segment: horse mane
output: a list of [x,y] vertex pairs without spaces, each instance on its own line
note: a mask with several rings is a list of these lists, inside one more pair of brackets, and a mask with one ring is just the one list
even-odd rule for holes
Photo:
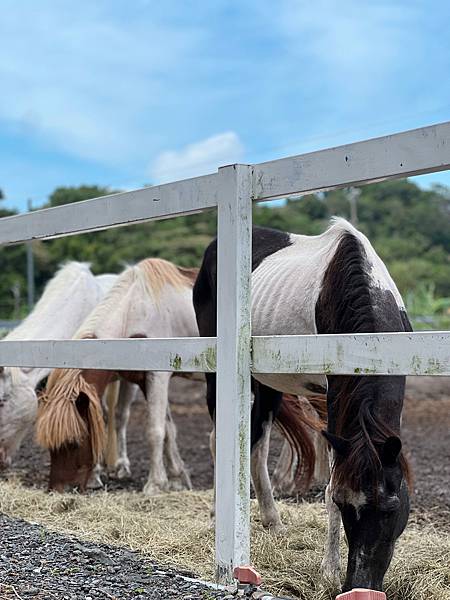
[[69,295],[71,289],[79,284],[79,278],[88,276],[94,278],[91,272],[89,263],[83,263],[72,261],[63,265],[47,283],[41,296],[30,314],[12,331],[4,339],[10,341],[31,339],[29,331],[41,324],[44,313],[56,298],[60,296],[62,292]]
[[[104,424],[101,401],[94,386],[86,382],[81,369],[54,369],[49,376],[45,390],[39,397],[37,422],[36,427],[36,439],[40,445],[50,450],[55,450],[73,443],[80,444],[85,438],[89,436],[94,461],[98,461],[102,457],[105,440]],[[88,398],[88,424],[83,420],[77,408],[76,403],[82,393]]]
[[[94,278],[91,272],[89,263],[84,263],[72,261],[62,265],[53,277],[48,281],[40,298],[28,316],[15,328],[6,335],[4,341],[16,341],[32,339],[34,338],[33,330],[41,328],[45,313],[62,292],[69,294],[72,287],[78,285],[79,279],[86,276]],[[10,373],[12,384],[15,386],[28,383],[28,380],[24,380],[23,375],[24,370],[19,367],[5,367],[5,373]]]
[[[333,486],[345,485],[356,491],[361,490],[363,476],[369,477],[376,492],[378,485],[382,466],[378,450],[389,437],[399,435],[376,415],[376,408],[380,376],[328,376],[329,388],[337,390],[330,408],[329,425],[333,433],[348,440],[350,449],[349,454],[336,456],[332,471]],[[335,219],[330,229],[338,230],[338,244],[323,277],[322,286],[316,305],[316,323],[318,333],[338,334],[343,333],[368,333],[377,331],[376,317],[370,294],[369,265],[361,234],[351,225],[342,219]],[[402,452],[398,458],[405,477],[410,482],[409,466]]]
[[[118,277],[116,282],[98,305],[92,311],[82,324],[76,333],[73,339],[84,339],[96,336],[96,331],[98,324],[110,319],[111,313],[115,311],[132,285],[138,285],[150,302],[157,303],[165,286],[170,286],[180,290],[184,288],[192,288],[193,284],[191,278],[175,265],[165,260],[157,258],[143,259],[137,265],[127,267]],[[123,322],[121,336],[125,336],[125,322]]]

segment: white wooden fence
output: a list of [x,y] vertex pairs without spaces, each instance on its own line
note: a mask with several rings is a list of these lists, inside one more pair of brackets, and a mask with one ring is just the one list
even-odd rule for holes
[[79,203],[0,219],[0,244],[13,244],[36,239],[47,239],[218,208],[218,338],[0,342],[0,365],[32,367],[66,367],[107,369],[217,372],[217,441],[216,560],[218,581],[231,581],[234,566],[249,563],[250,445],[250,372],[288,372],[360,374],[450,375],[450,332],[295,336],[251,337],[250,320],[250,302],[252,202],[444,170],[450,169],[450,122],[406,132],[256,165],[233,165],[220,168],[216,174],[99,198]]

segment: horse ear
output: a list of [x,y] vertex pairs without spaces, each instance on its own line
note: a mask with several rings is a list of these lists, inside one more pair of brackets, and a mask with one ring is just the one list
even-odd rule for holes
[[390,436],[384,443],[381,449],[380,457],[381,461],[384,466],[390,466],[394,464],[398,457],[401,451],[402,447],[402,443],[399,437],[395,436]]
[[344,438],[332,434],[325,430],[322,430],[322,434],[326,439],[331,446],[339,456],[344,457],[348,456],[350,449],[350,442]]

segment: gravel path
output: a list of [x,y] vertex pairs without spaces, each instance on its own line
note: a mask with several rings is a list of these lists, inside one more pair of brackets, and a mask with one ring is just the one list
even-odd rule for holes
[[85,600],[106,599],[126,600],[130,599],[179,600],[211,600],[224,597],[224,593],[182,578],[191,574],[160,567],[137,553],[121,548],[77,540],[51,532],[38,525],[0,515],[0,600],[31,598],[41,600]]

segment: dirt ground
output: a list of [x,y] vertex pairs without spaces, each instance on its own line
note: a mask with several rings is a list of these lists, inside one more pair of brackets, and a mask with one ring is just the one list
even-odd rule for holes
[[[431,377],[427,378],[409,378],[403,420],[403,439],[414,473],[414,489],[412,504],[416,520],[432,521],[450,527],[450,382],[448,378]],[[178,441],[183,458],[190,471],[193,487],[199,490],[212,488],[213,472],[209,449],[210,422],[204,399],[204,384],[174,377],[171,386],[171,405],[173,416],[178,428]],[[147,471],[147,446],[144,433],[145,407],[143,402],[138,402],[133,407],[128,436],[129,455],[132,469],[132,478],[118,482],[111,479],[107,484],[109,489],[141,490],[145,482]],[[46,486],[49,462],[47,454],[34,444],[30,438],[22,447],[14,462],[14,469],[1,475],[1,479],[16,474],[25,485]],[[279,434],[274,433],[270,461],[271,468],[275,464],[281,445]],[[323,497],[319,489],[308,495],[308,500]]]

